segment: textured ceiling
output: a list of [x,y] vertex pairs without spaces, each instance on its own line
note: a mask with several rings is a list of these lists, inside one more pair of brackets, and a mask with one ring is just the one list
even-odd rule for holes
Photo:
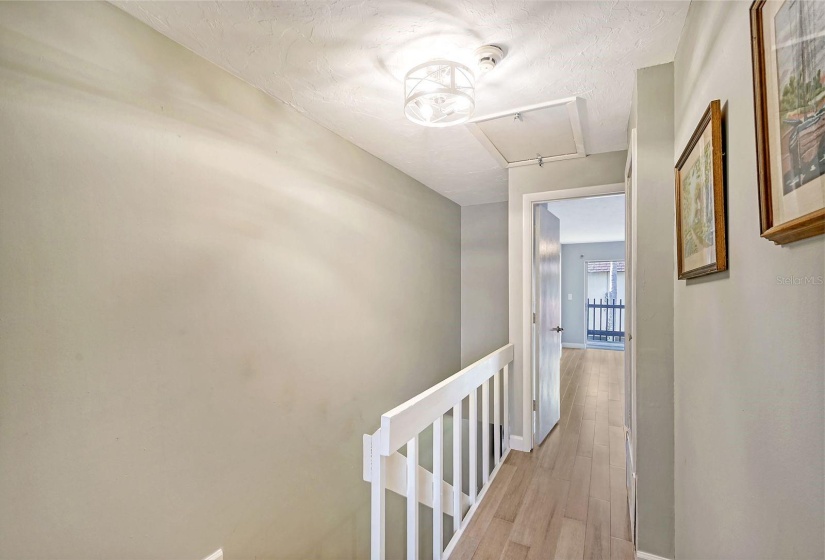
[[635,69],[672,61],[689,2],[568,2],[485,0],[341,0],[337,1],[197,2],[115,2],[118,6],[179,43],[280,100],[461,205],[507,200],[507,174],[463,125],[442,129],[429,129],[408,122],[403,115],[403,76],[411,66],[441,56],[473,66],[471,52],[481,44],[497,44],[508,54],[499,66],[477,81],[476,116],[577,95],[587,100],[583,126],[587,153],[626,149],[626,135]]
[[564,244],[621,241],[625,240],[625,195],[618,195],[573,199],[560,200],[547,203],[548,210],[560,219],[560,242]]

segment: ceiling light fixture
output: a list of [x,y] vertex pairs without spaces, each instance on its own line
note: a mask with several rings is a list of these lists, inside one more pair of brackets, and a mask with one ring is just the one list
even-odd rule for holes
[[468,67],[456,62],[447,60],[435,60],[415,66],[405,75],[405,115],[412,122],[430,127],[445,127],[466,122],[472,114],[475,106],[475,77]]

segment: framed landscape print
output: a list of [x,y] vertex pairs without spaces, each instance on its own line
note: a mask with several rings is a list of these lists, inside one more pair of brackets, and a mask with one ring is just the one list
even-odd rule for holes
[[711,102],[676,165],[675,174],[676,221],[678,274],[679,279],[692,278],[726,270],[727,266],[724,183],[722,152],[721,109],[719,100]]
[[761,235],[780,245],[825,233],[825,2],[814,0],[756,0],[751,7],[751,21],[758,171],[761,223]]

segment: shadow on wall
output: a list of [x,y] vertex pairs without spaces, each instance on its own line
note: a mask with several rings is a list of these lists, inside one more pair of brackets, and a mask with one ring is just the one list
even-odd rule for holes
[[123,558],[202,558],[221,546],[228,558],[300,558],[319,547],[319,535],[330,535],[321,547],[342,557],[361,558],[369,532],[359,521],[369,493],[361,478],[361,434],[375,430],[381,413],[459,370],[460,207],[143,25],[111,5],[91,3],[4,3],[0,5],[0,119],[5,134],[0,142],[0,240],[0,286],[0,396],[0,557]]
[[[704,79],[703,74],[716,58],[719,53],[713,49],[714,42],[710,41],[705,41],[690,53],[690,60],[683,63],[690,71],[685,75],[684,92],[676,99],[691,100],[696,99],[695,93]],[[706,37],[717,37],[724,34],[724,29],[729,17],[743,10],[745,6],[736,2],[710,2],[713,6],[714,16],[703,31]],[[687,107],[676,104],[674,108],[674,115],[684,115]],[[701,113],[695,116],[696,121],[701,117]],[[701,98],[706,100],[707,95],[701,94]],[[691,120],[695,117],[691,115]]]

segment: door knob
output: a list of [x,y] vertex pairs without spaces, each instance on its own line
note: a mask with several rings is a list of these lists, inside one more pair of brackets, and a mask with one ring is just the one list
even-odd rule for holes
[[550,329],[550,330],[561,333],[564,329],[562,327],[558,326],[557,327]]

